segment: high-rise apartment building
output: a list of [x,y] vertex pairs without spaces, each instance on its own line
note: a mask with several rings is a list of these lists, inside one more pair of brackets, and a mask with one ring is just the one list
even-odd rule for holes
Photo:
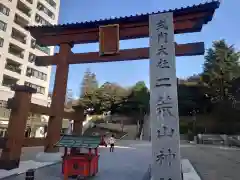
[[36,56],[40,56],[49,55],[54,53],[54,47],[42,47],[34,42],[36,41],[31,36],[29,32],[24,29],[25,26],[30,25],[46,25],[57,24],[60,4],[60,0],[0,0],[0,100],[3,104],[14,95],[10,88],[13,84],[27,85],[37,89],[37,94],[33,94],[32,102],[41,105],[47,105],[48,94],[50,77],[51,67],[41,67],[35,66],[34,61]]
[[7,99],[13,97],[14,93],[10,88],[13,84],[27,85],[37,89],[37,93],[33,95],[32,100],[33,103],[47,106],[49,100],[48,97],[49,85],[50,81],[51,67],[40,67],[36,66],[34,61],[37,56],[52,55],[54,52],[54,47],[43,47],[37,44],[28,31],[23,28],[29,25],[46,25],[57,24],[60,5],[60,0],[0,0],[0,138],[3,134],[2,131],[5,126],[5,132],[7,125],[10,112],[6,107]]

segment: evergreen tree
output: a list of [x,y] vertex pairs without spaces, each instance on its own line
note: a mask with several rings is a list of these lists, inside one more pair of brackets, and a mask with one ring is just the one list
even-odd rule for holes
[[98,87],[98,83],[96,77],[96,75],[90,71],[90,69],[88,68],[85,73],[83,79],[81,86],[80,93],[81,93],[80,96],[82,98],[87,95],[90,94],[92,94]]
[[[238,121],[240,112],[235,108],[235,96],[232,92],[232,87],[234,80],[240,77],[240,67],[239,63],[240,53],[232,46],[227,45],[224,40],[223,40],[213,42],[213,47],[208,49],[205,57],[204,70],[203,68],[202,78],[203,82],[208,86],[208,94],[211,100],[212,104],[212,112],[215,117],[215,119],[221,122]],[[230,125],[225,123],[224,133],[228,133],[227,125]]]
[[226,44],[225,40],[219,40],[221,41],[217,41],[213,42],[213,47],[208,49],[205,58],[205,60],[203,68],[202,78],[203,82],[205,82],[212,91],[212,94],[214,94],[214,96],[220,96],[224,95],[225,90],[229,88],[231,85],[231,81],[236,78],[240,77],[240,68],[239,63],[240,53],[235,50],[234,46],[230,46]]
[[96,96],[96,92],[98,88],[98,83],[96,77],[96,75],[89,70],[91,69],[88,68],[85,73],[83,79],[82,84],[81,82],[80,93],[80,97],[79,102],[85,109],[86,110],[93,109],[94,111],[97,101]]

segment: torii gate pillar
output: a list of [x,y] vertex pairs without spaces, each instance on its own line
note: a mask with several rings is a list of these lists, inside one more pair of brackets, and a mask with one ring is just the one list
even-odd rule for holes
[[59,60],[56,69],[55,81],[51,105],[51,109],[54,113],[55,116],[50,116],[48,124],[48,128],[47,133],[46,142],[45,146],[44,151],[49,153],[58,152],[59,148],[53,146],[59,141],[60,137],[60,132],[62,127],[62,123],[64,108],[66,91],[67,85],[69,66],[68,61],[67,61],[69,56],[71,52],[72,45],[68,44],[61,44],[60,46],[60,50],[58,56]]

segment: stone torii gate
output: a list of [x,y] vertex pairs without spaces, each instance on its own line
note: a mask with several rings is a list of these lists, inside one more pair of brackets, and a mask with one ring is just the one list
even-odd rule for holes
[[[183,56],[204,55],[204,42],[199,42],[184,44],[178,44],[173,42],[174,34],[200,32],[204,24],[207,24],[212,18],[215,11],[219,6],[219,1],[213,1],[208,3],[196,5],[189,7],[149,14],[138,15],[127,17],[71,24],[47,26],[31,26],[27,28],[38,44],[45,46],[53,46],[60,45],[59,53],[52,56],[42,56],[35,59],[35,65],[42,66],[56,65],[56,73],[51,108],[56,115],[50,118],[48,126],[47,141],[45,148],[45,152],[52,153],[59,151],[54,145],[59,139],[62,120],[69,68],[69,64],[78,64],[104,62],[138,60],[150,58],[151,98],[151,122],[153,126],[162,126],[156,123],[157,114],[154,102],[157,94],[162,94],[168,100],[170,95],[176,95],[177,91],[173,84],[176,84],[175,63],[175,56]],[[171,132],[175,131],[176,134],[172,140],[167,141],[173,143],[173,149],[169,149],[166,145],[166,141],[161,145],[161,141],[153,140],[153,161],[152,165],[153,171],[153,178],[156,180],[176,180],[180,178],[179,134],[177,104],[177,99],[173,97],[174,109],[173,115],[178,120],[172,123],[172,130],[169,126]],[[160,58],[156,54],[161,55],[161,51],[167,57],[160,62],[159,66],[163,66],[168,62],[173,65],[168,72],[172,76],[164,77],[156,81],[166,81],[172,78],[170,83],[165,83],[166,86],[172,86],[170,90],[171,94],[166,95],[164,90],[156,90],[153,86],[156,76],[164,76],[159,72],[164,70],[158,70],[152,65]],[[150,47],[119,50],[119,41],[123,40],[150,37]],[[166,155],[163,151],[161,155],[156,155],[156,148],[164,148],[168,151],[168,155],[174,156],[177,160],[173,164],[171,173],[165,167],[160,171],[161,167],[155,162],[156,157],[162,157]],[[100,45],[99,52],[79,53],[73,53],[71,50],[74,44],[96,43],[97,41]],[[156,41],[160,38],[164,39],[164,44],[157,45]],[[157,106],[157,111],[160,111],[169,113],[169,110],[164,110]],[[152,136],[157,135],[152,128]],[[160,129],[158,130],[158,135],[161,137]],[[164,133],[168,128],[164,126]],[[168,50],[168,52],[163,52],[163,50]],[[160,28],[164,30],[159,32]],[[158,168],[160,173],[156,172]],[[175,156],[173,152],[176,152]]]

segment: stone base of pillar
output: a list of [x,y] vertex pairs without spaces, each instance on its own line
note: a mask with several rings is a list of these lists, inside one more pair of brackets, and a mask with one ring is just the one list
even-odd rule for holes
[[37,162],[57,162],[62,160],[63,153],[59,152],[55,153],[51,153],[41,152],[37,154],[36,159]]
[[19,167],[20,159],[16,159],[18,160],[0,160],[0,169],[9,170],[11,170]]
[[[188,159],[181,159],[182,173],[182,180],[190,180],[188,179],[195,180],[201,180],[200,176],[198,174],[194,168],[191,163]],[[155,180],[153,178],[153,177],[150,177],[150,179],[149,178],[145,180]]]

